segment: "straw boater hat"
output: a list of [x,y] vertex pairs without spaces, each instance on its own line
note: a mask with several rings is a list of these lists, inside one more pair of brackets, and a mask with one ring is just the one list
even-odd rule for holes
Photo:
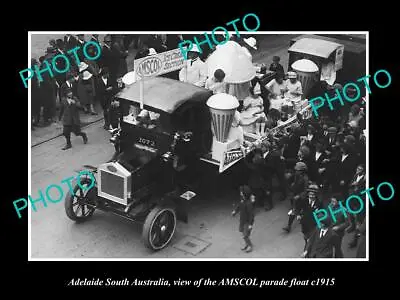
[[307,189],[306,191],[309,192],[317,193],[319,190],[318,186],[315,184],[310,184]]
[[193,45],[193,47],[186,52],[195,52],[200,53],[200,51],[197,45]]
[[288,74],[288,78],[290,79],[293,78],[293,79],[297,78],[297,76],[296,72],[291,71],[286,74]]
[[257,50],[257,45],[256,47],[257,42],[255,38],[253,37],[251,37],[247,39],[245,37],[244,41],[245,43],[254,49]]
[[149,55],[156,55],[157,53],[155,49],[153,48],[149,48]]
[[79,65],[79,72],[81,72],[85,71],[88,67],[88,66],[85,62],[81,62]]
[[84,71],[83,74],[83,80],[87,80],[91,78],[93,75],[93,74],[88,71]]

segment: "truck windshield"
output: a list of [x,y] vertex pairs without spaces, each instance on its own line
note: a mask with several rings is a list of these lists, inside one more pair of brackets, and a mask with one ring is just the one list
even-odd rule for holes
[[153,131],[163,133],[170,133],[170,125],[167,116],[151,110],[149,109],[140,109],[139,105],[134,105],[130,104],[129,107],[124,108],[124,116],[123,118],[124,122],[138,126]]

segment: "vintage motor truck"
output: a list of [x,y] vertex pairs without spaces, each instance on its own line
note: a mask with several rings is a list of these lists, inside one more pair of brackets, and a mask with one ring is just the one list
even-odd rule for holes
[[153,250],[160,250],[169,243],[175,232],[177,220],[187,222],[187,202],[197,194],[187,189],[186,183],[192,178],[200,157],[209,153],[212,145],[211,117],[206,102],[213,93],[208,90],[168,78],[154,77],[147,80],[144,87],[145,99],[143,109],[140,109],[140,86],[138,82],[124,88],[116,96],[119,100],[121,113],[120,122],[120,131],[118,135],[119,152],[112,160],[97,167],[86,166],[95,177],[97,183],[92,187],[90,176],[82,177],[79,185],[74,186],[74,196],[70,192],[65,199],[65,208],[67,216],[77,222],[88,220],[96,209],[113,213],[133,221],[143,223],[143,240],[145,245]]

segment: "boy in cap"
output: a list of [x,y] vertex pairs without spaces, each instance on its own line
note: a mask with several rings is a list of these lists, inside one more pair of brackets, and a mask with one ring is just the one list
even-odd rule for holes
[[186,66],[180,70],[179,75],[179,81],[187,82],[200,87],[204,87],[207,77],[207,67],[205,63],[199,58],[200,51],[197,45],[193,45],[193,47],[188,51],[187,55]]
[[65,97],[63,97],[62,102],[59,118],[60,122],[63,117],[63,135],[65,136],[67,144],[61,150],[66,150],[72,147],[70,137],[72,132],[77,136],[82,136],[84,144],[88,143],[88,139],[86,133],[82,132],[80,126],[79,112],[76,104],[76,100],[73,99],[72,90],[69,89],[65,91]]
[[250,235],[254,224],[254,207],[255,197],[252,193],[250,187],[246,185],[240,187],[240,203],[236,206],[232,212],[232,216],[235,216],[240,211],[240,218],[239,231],[243,234],[243,238],[245,242],[245,246],[241,250],[248,252],[252,252],[253,245],[250,239]]

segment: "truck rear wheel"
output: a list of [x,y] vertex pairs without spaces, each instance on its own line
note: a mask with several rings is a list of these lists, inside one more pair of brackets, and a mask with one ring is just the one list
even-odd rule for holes
[[174,234],[176,227],[176,214],[173,208],[155,206],[150,212],[146,218],[143,228],[142,234],[144,243],[147,247],[155,251],[160,250],[166,246],[170,241]]
[[82,222],[88,219],[93,215],[95,209],[85,203],[91,203],[90,198],[94,193],[92,192],[96,189],[94,186],[89,189],[86,188],[92,184],[91,180],[86,178],[82,178],[80,185],[88,190],[83,190],[77,183],[73,189],[74,192],[72,196],[71,191],[69,191],[65,199],[65,211],[67,216],[72,220],[78,222]]

